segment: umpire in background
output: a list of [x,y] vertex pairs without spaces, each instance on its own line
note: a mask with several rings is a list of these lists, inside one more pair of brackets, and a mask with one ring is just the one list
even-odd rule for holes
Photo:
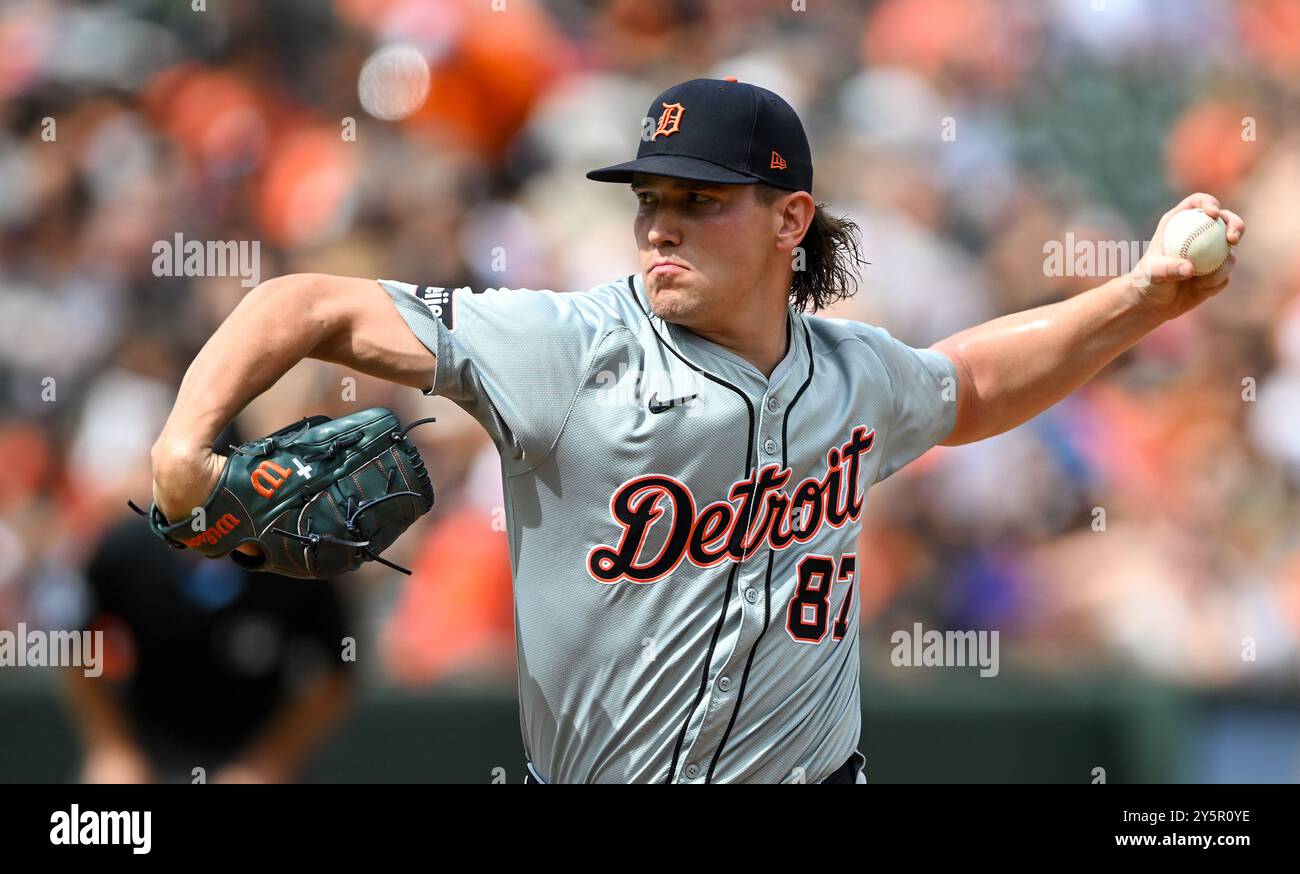
[[310,582],[264,573],[253,574],[228,561],[209,561],[192,550],[163,549],[148,528],[132,515],[109,529],[90,559],[86,573],[89,606],[82,626],[104,631],[103,675],[86,678],[80,670],[64,671],[64,689],[86,752],[80,778],[84,782],[197,782],[201,774],[205,782],[287,782],[297,780],[311,756],[349,708],[352,689],[351,662],[342,658],[343,639],[350,634],[343,598],[332,581]]

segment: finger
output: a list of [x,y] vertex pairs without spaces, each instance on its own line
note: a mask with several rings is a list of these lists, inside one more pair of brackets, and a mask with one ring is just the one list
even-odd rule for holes
[[1198,192],[1187,197],[1180,206],[1180,209],[1193,208],[1199,208],[1206,212],[1211,218],[1219,217],[1220,209],[1219,201],[1214,196],[1202,192]]
[[1207,288],[1215,285],[1225,280],[1231,273],[1236,263],[1236,256],[1230,253],[1227,259],[1213,272],[1196,278],[1193,283],[1196,288]]
[[1194,265],[1187,259],[1168,256],[1151,256],[1147,266],[1152,280],[1159,281],[1179,280],[1191,277],[1194,273]]
[[1226,277],[1218,278],[1213,281],[1206,281],[1212,278],[1208,276],[1200,278],[1193,282],[1188,284],[1188,290],[1193,293],[1198,294],[1203,294],[1212,293],[1222,288],[1230,281],[1230,277]]
[[1225,277],[1220,281],[1212,285],[1195,289],[1203,298],[1207,298],[1216,295],[1225,289],[1230,283],[1230,277]]
[[1220,209],[1220,215],[1224,220],[1227,226],[1227,239],[1230,244],[1236,245],[1245,233],[1245,222],[1240,216],[1233,212],[1225,209]]

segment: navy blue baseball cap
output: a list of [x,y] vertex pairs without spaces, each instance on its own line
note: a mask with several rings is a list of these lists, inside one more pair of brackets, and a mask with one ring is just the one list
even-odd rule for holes
[[811,192],[813,169],[809,145],[801,122],[791,106],[775,92],[728,77],[723,79],[695,79],[672,86],[654,99],[646,118],[656,123],[652,130],[647,123],[635,160],[589,171],[586,178],[603,182],[630,182],[636,172],[726,184],[752,184],[760,181],[785,190]]

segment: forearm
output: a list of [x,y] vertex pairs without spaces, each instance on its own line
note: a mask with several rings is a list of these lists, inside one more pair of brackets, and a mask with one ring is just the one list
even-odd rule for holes
[[154,780],[149,759],[132,732],[128,715],[109,690],[103,677],[85,677],[81,669],[65,668],[60,671],[72,720],[84,745],[84,759],[79,778],[81,782],[99,784],[148,783]]
[[943,445],[958,445],[990,437],[1020,425],[1073,392],[1162,322],[1164,318],[1142,303],[1127,277],[1120,277],[1067,300],[1005,316],[957,333],[933,346],[953,359],[959,372],[958,422]]
[[120,706],[113,698],[102,677],[88,678],[80,668],[60,671],[66,695],[66,702],[85,747],[89,750],[108,748],[136,748],[136,742],[128,720]]
[[340,671],[334,671],[316,681],[302,696],[286,705],[263,731],[236,760],[237,767],[250,768],[264,778],[279,782],[295,779],[312,754],[316,752],[351,705],[352,685],[349,677]]
[[291,275],[266,281],[250,292],[212,335],[191,364],[182,381],[177,398],[159,440],[159,450],[186,452],[210,445],[220,431],[252,400],[270,387],[292,367],[328,340],[338,326],[332,325],[320,298],[312,294],[310,277]]
[[184,454],[206,445],[245,407],[305,357],[336,363],[382,379],[424,390],[430,387],[436,359],[411,332],[384,291],[375,280],[317,274],[293,274],[266,281],[249,293],[207,342],[186,373],[157,450],[166,455],[170,444]]
[[205,344],[185,374],[173,409],[152,451],[155,502],[166,519],[176,519],[204,505],[220,477],[225,459],[211,451],[214,438],[242,409],[305,357],[334,362],[380,378],[424,389],[431,385],[436,359],[406,325],[387,293],[375,280],[315,274],[293,274],[264,282],[247,295]]

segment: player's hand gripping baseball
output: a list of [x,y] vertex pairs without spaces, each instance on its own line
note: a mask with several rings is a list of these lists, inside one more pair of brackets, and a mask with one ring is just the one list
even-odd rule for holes
[[[1130,277],[1143,302],[1168,318],[1175,318],[1227,288],[1236,259],[1231,250],[1241,239],[1245,231],[1245,221],[1236,214],[1221,207],[1217,198],[1205,193],[1197,193],[1189,196],[1162,216],[1147,251]],[[1200,208],[1210,219],[1223,218],[1229,251],[1222,264],[1212,272],[1197,277],[1193,261],[1166,250],[1166,230],[1172,218],[1185,210]]]

